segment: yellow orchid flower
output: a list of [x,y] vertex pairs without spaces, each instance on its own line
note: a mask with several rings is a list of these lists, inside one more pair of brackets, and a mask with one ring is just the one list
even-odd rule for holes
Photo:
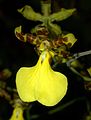
[[23,112],[22,107],[18,107],[18,106],[14,108],[13,113],[10,119],[11,120],[24,120],[23,116]]
[[50,65],[49,62],[51,55],[51,53],[47,51],[46,52],[42,52],[42,54],[41,54],[37,63],[34,67],[24,67],[20,68],[18,72],[17,71],[16,80],[16,85],[18,93],[21,99],[25,102],[29,102],[36,101],[36,100],[42,104],[46,106],[52,106],[57,104],[65,95],[67,91],[67,80],[66,76],[61,73],[57,72],[52,70]]

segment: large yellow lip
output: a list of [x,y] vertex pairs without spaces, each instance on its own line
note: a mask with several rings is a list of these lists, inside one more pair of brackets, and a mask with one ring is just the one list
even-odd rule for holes
[[51,68],[50,63],[49,65],[50,54],[49,52],[45,52],[41,54],[37,63],[34,67],[24,67],[20,68],[18,72],[17,71],[16,80],[16,85],[18,93],[21,99],[25,102],[39,101],[42,104],[48,106],[52,106],[57,104],[65,95],[67,91],[67,85],[68,85],[66,76],[61,73],[53,71]]

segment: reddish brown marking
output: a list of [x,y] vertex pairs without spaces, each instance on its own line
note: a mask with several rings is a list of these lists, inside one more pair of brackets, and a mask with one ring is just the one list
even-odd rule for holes
[[54,48],[56,48],[64,44],[62,41],[62,38],[60,38],[52,40],[52,44]]
[[65,59],[66,58],[68,57],[68,53],[64,51],[61,51],[61,53]]
[[62,39],[64,42],[68,42],[68,38],[66,37]]
[[59,45],[63,44],[62,39],[59,39],[56,41],[58,46],[61,46]]
[[16,33],[16,37],[20,39],[18,40],[24,41],[24,38],[22,34],[17,32]]
[[48,31],[44,28],[43,28],[37,31],[38,36],[39,35],[43,35],[47,36],[48,35]]
[[69,49],[72,45],[72,43],[69,43],[67,45]]
[[91,82],[84,82],[84,86],[86,90],[91,90]]
[[30,43],[33,43],[34,39],[36,39],[36,37],[31,34],[27,34],[26,40]]

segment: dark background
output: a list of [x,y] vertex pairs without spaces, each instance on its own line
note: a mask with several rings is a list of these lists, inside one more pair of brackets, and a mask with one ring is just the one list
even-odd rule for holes
[[[8,85],[11,86],[15,87],[15,75],[18,69],[22,66],[31,66],[35,65],[38,59],[38,57],[35,51],[34,50],[34,46],[28,43],[24,43],[20,41],[15,37],[14,30],[16,26],[22,25],[24,30],[24,32],[29,32],[31,28],[32,28],[39,23],[37,22],[29,21],[25,19],[22,15],[17,12],[17,9],[22,7],[27,4],[27,5],[31,5],[34,9],[35,11],[40,12],[41,10],[40,0],[0,0],[0,70],[5,69],[3,68],[8,68],[12,71],[13,75],[11,77],[8,81]],[[66,8],[76,8],[77,10],[74,14],[74,15],[65,20],[58,23],[62,28],[63,32],[64,31],[72,32],[78,40],[75,44],[71,49],[71,52],[74,53],[79,52],[86,51],[91,49],[91,0],[52,0],[52,10],[55,11],[63,7]],[[39,104],[39,103],[35,102],[32,109],[30,111],[31,114],[41,114],[39,119],[51,120],[68,120],[66,119],[75,120],[81,120],[85,119],[85,114],[87,114],[86,104],[86,100],[80,100],[71,105],[64,109],[54,114],[50,115],[47,114],[48,111],[59,106],[60,105],[65,103],[71,100],[80,97],[84,97],[85,95],[89,96],[88,95],[84,89],[84,85],[83,80],[71,72],[65,65],[61,66],[59,66],[55,69],[62,72],[68,77],[69,87],[68,91],[66,95],[62,101],[56,106],[54,107],[48,108]],[[12,109],[13,109],[9,103],[3,98],[0,98],[0,115],[2,119],[3,120],[8,120],[10,117],[12,113]],[[91,56],[89,55],[80,60],[87,66],[85,67],[90,67],[91,65]],[[31,115],[30,118],[31,120]]]

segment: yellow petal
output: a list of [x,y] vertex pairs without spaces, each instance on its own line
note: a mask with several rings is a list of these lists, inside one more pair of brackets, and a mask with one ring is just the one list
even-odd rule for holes
[[48,51],[47,53],[43,54],[41,54],[37,64],[33,67],[27,68],[26,67],[20,68],[21,69],[17,72],[16,79],[16,84],[19,95],[22,100],[26,102],[31,102],[36,100],[40,102],[42,104],[48,106],[52,106],[56,104],[63,98],[66,93],[67,89],[67,80],[66,76],[58,72],[56,72],[52,70],[50,65],[49,62],[50,55]]
[[13,111],[13,113],[10,119],[11,120],[24,120],[23,115],[23,111],[21,107],[16,107]]
[[[67,89],[67,78],[62,74],[58,72],[53,71],[50,66],[49,61],[48,59],[46,59],[45,59],[41,67],[40,73],[41,75],[38,83],[39,85],[38,93],[37,98],[38,101],[43,104],[48,106],[52,106],[56,104],[63,98],[66,93]],[[48,53],[46,57],[47,58],[48,58]]]

